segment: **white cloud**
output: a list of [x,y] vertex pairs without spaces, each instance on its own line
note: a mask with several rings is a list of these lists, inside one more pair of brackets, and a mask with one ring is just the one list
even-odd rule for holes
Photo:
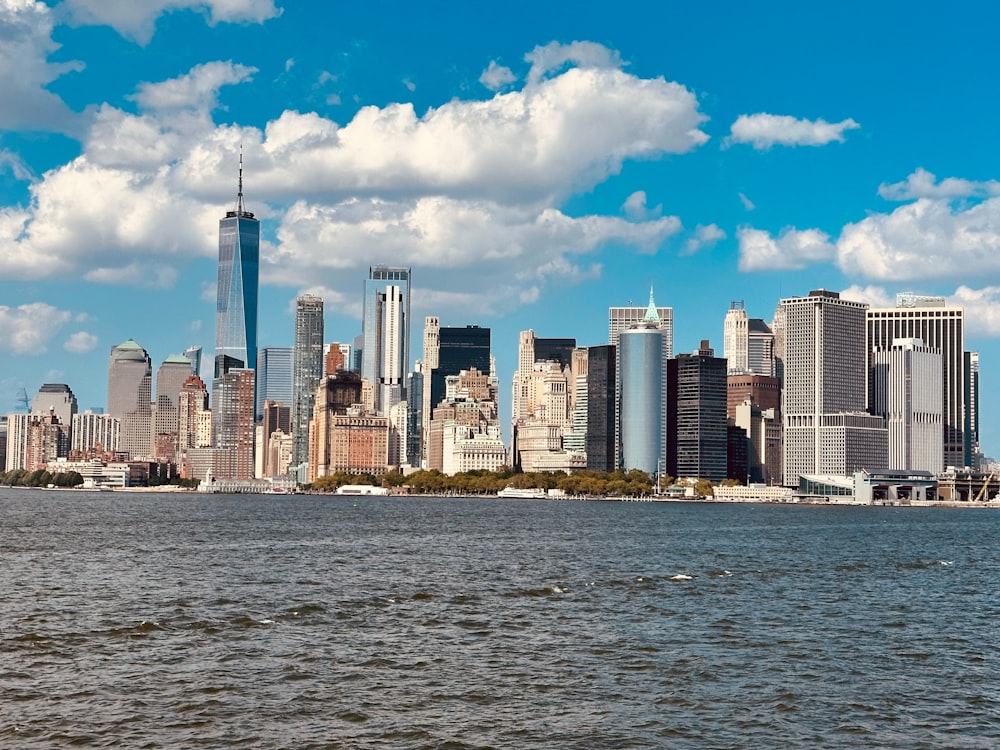
[[156,20],[164,13],[186,9],[207,13],[210,26],[225,22],[234,23],[260,23],[280,15],[282,11],[274,5],[273,0],[64,0],[59,9],[66,13],[71,23],[78,25],[107,25],[113,27],[119,34],[145,45],[153,36]]
[[[680,228],[680,221],[642,203],[643,217],[569,216],[556,208],[568,198],[617,174],[625,161],[689,152],[706,141],[696,96],[679,84],[626,74],[616,66],[617,54],[580,44],[537,51],[538,66],[589,59],[610,65],[568,69],[483,101],[450,101],[418,117],[410,103],[364,107],[344,126],[315,113],[286,112],[260,129],[213,123],[219,87],[248,81],[254,70],[228,62],[205,63],[168,82],[143,84],[134,95],[141,111],[132,114],[108,105],[95,109],[80,157],[49,172],[31,186],[31,205],[22,209],[0,209],[0,273],[10,280],[75,276],[99,283],[139,283],[164,287],[176,279],[178,266],[194,256],[215,257],[217,221],[235,199],[239,147],[244,145],[246,207],[273,223],[278,245],[262,244],[262,280],[297,287],[311,283],[346,288],[344,269],[366,267],[374,255],[422,269],[450,269],[427,280],[445,295],[465,284],[479,296],[501,276],[513,279],[526,268],[533,269],[545,283],[569,283],[600,271],[598,259],[578,260],[606,248],[653,253]],[[490,303],[500,310],[521,292],[524,284],[512,283],[496,291]]]
[[753,211],[756,207],[755,205],[744,193],[740,192],[738,196],[743,206],[746,211]]
[[653,218],[659,218],[662,214],[662,204],[658,204],[650,209],[647,205],[647,197],[645,191],[636,191],[627,198],[622,207],[624,213],[630,220],[637,221],[644,221]]
[[484,70],[479,79],[479,82],[488,89],[492,91],[498,91],[507,86],[515,82],[516,78],[511,69],[505,66],[498,65],[497,61],[490,61],[488,67]]
[[16,154],[7,150],[0,149],[0,170],[9,169],[11,173],[17,180],[26,181],[31,181],[36,178],[29,166]]
[[741,271],[786,270],[795,270],[804,268],[813,263],[833,260],[835,256],[835,248],[828,235],[817,229],[797,230],[793,228],[784,228],[776,238],[768,232],[747,227],[740,227],[737,232],[737,238],[739,245],[739,267]]
[[218,91],[222,86],[237,84],[251,80],[257,69],[227,61],[216,61],[197,65],[187,74],[158,83],[141,83],[136,93],[130,97],[144,110],[168,110],[191,109],[201,113],[209,113],[218,106]]
[[0,130],[48,130],[62,132],[75,132],[77,115],[70,110],[61,99],[45,88],[52,82],[66,73],[84,69],[81,62],[49,63],[47,58],[61,46],[52,41],[53,13],[44,3],[31,0],[6,0],[0,3],[0,100],[4,103],[0,110]]
[[72,317],[72,313],[57,308],[46,303],[37,302],[21,305],[15,308],[0,305],[0,350],[7,350],[16,354],[41,354],[47,352],[47,344]]
[[84,331],[80,331],[70,335],[63,345],[64,349],[70,352],[77,353],[85,353],[94,349],[100,340],[96,335]]
[[829,123],[822,119],[813,121],[786,116],[759,113],[751,115],[740,115],[731,127],[730,135],[724,140],[724,145],[735,143],[748,143],[760,151],[776,145],[793,146],[820,146],[834,141],[844,142],[844,130],[858,129],[860,125],[852,119],[847,119],[837,123]]
[[559,71],[571,63],[582,68],[605,69],[620,69],[624,64],[618,52],[597,43],[586,41],[575,41],[569,44],[554,42],[544,45],[537,46],[523,58],[532,65],[528,75],[529,82],[536,82],[547,74]]
[[709,225],[697,225],[693,234],[687,241],[684,248],[684,254],[688,255],[693,254],[706,247],[710,247],[727,237],[726,233],[719,227],[713,223]]
[[918,168],[902,182],[879,185],[878,194],[887,200],[905,201],[923,198],[944,199],[991,196],[1000,195],[1000,182],[994,180],[982,182],[976,182],[958,178],[945,178],[938,183],[934,174],[922,168]]
[[404,78],[402,81],[403,85],[411,92],[414,92],[416,89],[416,84],[408,78]]
[[874,308],[891,308],[895,307],[895,296],[891,294],[883,287],[871,285],[867,286],[853,285],[840,292],[840,296],[844,299],[865,303]]

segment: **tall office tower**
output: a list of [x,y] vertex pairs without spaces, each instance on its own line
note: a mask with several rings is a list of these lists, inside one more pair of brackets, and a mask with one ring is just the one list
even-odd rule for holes
[[309,454],[309,422],[312,416],[317,387],[323,375],[324,353],[324,304],[322,298],[308,293],[297,297],[293,352],[292,430],[293,440],[292,465],[306,464]]
[[242,151],[240,157],[237,201],[235,210],[226,212],[226,216],[219,221],[219,251],[217,297],[216,341],[214,378],[219,378],[231,369],[254,368],[257,360],[257,335],[260,226],[253,213],[245,210],[243,198]]
[[424,375],[422,362],[417,360],[413,372],[408,375],[406,387],[407,401],[407,420],[405,462],[408,466],[420,468],[421,464],[421,451],[423,418],[422,411],[424,400]]
[[497,404],[498,382],[493,370],[488,374],[474,367],[446,377],[446,397],[435,408],[428,440],[428,468],[438,470],[450,475],[459,472],[476,470],[499,471],[507,462],[507,453],[502,441]]
[[259,421],[263,414],[263,406],[265,401],[269,400],[291,406],[293,399],[293,347],[264,347],[259,349],[257,361],[257,378],[255,410],[256,417]]
[[738,476],[733,472],[729,477],[752,483],[774,484],[780,481],[782,469],[781,430],[780,414],[773,408],[763,409],[749,397],[735,407],[733,417],[731,417],[732,427],[741,430],[745,437],[746,453],[746,471]]
[[616,348],[610,345],[588,347],[588,360],[586,382],[587,393],[586,446],[587,468],[606,472],[613,471],[615,467],[615,438],[616,434],[614,422],[616,383]]
[[74,414],[72,418],[71,443],[71,451],[86,455],[92,452],[105,453],[114,453],[119,451],[121,426],[120,420],[107,414],[99,414],[87,409],[82,413]]
[[7,433],[6,456],[4,467],[7,472],[17,469],[25,468],[27,460],[28,430],[31,420],[31,415],[27,413],[12,413],[7,416]]
[[743,374],[750,373],[759,375],[770,376],[774,374],[774,335],[766,323],[761,319],[748,317],[742,301],[733,301],[724,321],[724,342],[723,355],[727,361],[728,372],[732,374]]
[[179,400],[182,387],[192,373],[190,360],[182,355],[170,355],[163,362],[157,372],[156,381],[156,398],[153,408],[153,435],[152,440],[154,457],[172,463],[177,461],[179,442]]
[[965,419],[964,423],[966,464],[975,470],[980,470],[982,461],[980,446],[979,366],[979,352],[965,352]]
[[212,475],[217,478],[243,480],[253,478],[255,467],[254,461],[255,433],[254,426],[255,370],[246,368],[233,368],[215,380],[213,391],[213,416],[216,449]]
[[128,453],[132,460],[150,457],[152,451],[152,410],[151,406],[152,376],[151,360],[147,352],[134,340],[130,339],[112,348],[109,361],[107,413],[121,421],[120,451]]
[[669,363],[667,412],[668,431],[666,453],[666,473],[676,477],[697,478],[720,482],[727,478],[727,424],[726,407],[727,385],[727,359],[715,356],[707,340],[703,340],[697,353],[679,355]]
[[647,318],[617,335],[619,362],[619,436],[620,442],[618,466],[627,470],[637,469],[652,475],[660,475],[665,471],[666,465],[664,428],[666,424],[665,381],[667,372],[663,364],[663,352],[666,342],[655,307],[651,301]]
[[200,376],[201,364],[203,348],[200,346],[191,346],[184,350],[183,355],[190,363],[191,369],[193,373]]
[[351,345],[334,342],[327,345],[325,350],[324,361],[324,376],[334,375],[337,371],[350,369],[351,355]]
[[751,374],[729,374],[727,378],[727,418],[734,419],[736,408],[748,399],[756,406],[764,410],[771,409],[775,410],[776,414],[780,414],[781,408],[781,380],[775,377]]
[[312,481],[317,477],[330,473],[330,466],[333,453],[341,449],[334,446],[331,424],[334,417],[347,415],[349,409],[361,402],[361,375],[352,371],[342,370],[334,374],[323,378],[319,384],[314,402],[314,410],[309,429],[310,433],[307,480]]
[[[656,307],[652,287],[650,291],[649,304],[645,307],[609,307],[609,345],[618,347],[618,336],[624,331],[640,323],[644,326],[652,319],[650,314],[655,313],[657,321],[656,327],[663,339],[662,346],[661,380],[664,390],[662,399],[665,404],[667,383],[666,378],[667,363],[673,356],[673,312],[671,307]],[[617,363],[619,370],[616,374],[615,417],[614,424],[617,432],[621,427],[621,417],[620,406],[623,383],[621,368],[623,361],[621,349],[617,348]],[[619,433],[615,440],[615,466],[623,466],[621,456],[621,437]],[[665,413],[661,439],[665,441]]]
[[872,361],[869,383],[869,411],[887,420],[888,436],[888,469],[921,470],[937,474],[943,471],[943,445],[941,440],[943,415],[942,390],[942,358],[940,350],[927,347],[918,339],[895,339],[889,348],[878,348],[871,353]]
[[927,347],[940,350],[943,358],[942,383],[944,418],[942,429],[942,438],[945,466],[967,466],[964,429],[966,398],[964,355],[964,310],[960,307],[947,307],[943,298],[902,293],[897,295],[895,308],[872,308],[867,311],[867,348],[870,359],[874,350],[890,348],[895,339],[920,338]]
[[5,467],[6,465],[7,446],[9,421],[7,415],[0,415],[0,467]]
[[278,403],[267,400],[263,406],[260,429],[260,449],[256,456],[257,468],[255,474],[260,478],[272,476],[283,473],[285,471],[276,471],[277,465],[281,463],[280,454],[274,455],[271,448],[271,440],[276,434],[281,439],[292,434],[291,423],[291,407],[282,403]]
[[411,269],[385,266],[372,266],[364,286],[364,296],[361,368],[361,376],[370,381],[375,389],[375,407],[380,413],[384,413],[405,396],[402,388],[409,365],[410,303]]
[[784,358],[784,389],[783,410],[784,440],[783,483],[788,486],[798,485],[801,475],[852,475],[856,470],[883,468],[887,462],[887,436],[884,419],[866,412],[866,378],[868,362],[863,335],[867,304],[841,299],[838,293],[820,290],[803,297],[782,299],[779,306],[783,316]]
[[423,340],[422,379],[422,388],[421,429],[420,433],[421,447],[421,466],[426,466],[427,458],[427,442],[430,432],[430,422],[432,414],[431,381],[433,370],[438,367],[440,342],[440,322],[437,316],[427,316],[425,320]]
[[32,402],[30,413],[44,415],[53,410],[63,424],[71,425],[73,415],[78,412],[78,402],[70,387],[65,384],[44,384],[40,388]]
[[187,449],[210,447],[213,443],[211,435],[206,436],[200,435],[201,414],[208,410],[208,394],[206,385],[197,374],[193,373],[186,378],[181,387],[178,397],[178,435],[179,453],[183,454]]

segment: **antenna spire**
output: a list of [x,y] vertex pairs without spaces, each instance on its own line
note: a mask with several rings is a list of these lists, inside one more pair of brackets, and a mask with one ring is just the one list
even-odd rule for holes
[[239,163],[238,196],[237,209],[238,215],[242,215],[245,212],[243,200],[243,148],[241,142],[240,146]]

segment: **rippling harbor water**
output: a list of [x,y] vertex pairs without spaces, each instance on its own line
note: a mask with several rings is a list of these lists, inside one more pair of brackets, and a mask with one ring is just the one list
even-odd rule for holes
[[1000,514],[985,510],[392,498],[274,497],[60,492],[0,489],[0,583],[0,747],[525,748],[748,748],[781,747],[983,748],[1000,746],[997,576],[1000,568]]

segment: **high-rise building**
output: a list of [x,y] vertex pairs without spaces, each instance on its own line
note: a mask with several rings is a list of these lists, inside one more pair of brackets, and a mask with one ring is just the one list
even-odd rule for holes
[[866,378],[868,362],[864,339],[866,304],[842,299],[838,293],[821,290],[810,292],[808,296],[781,300],[779,308],[784,346],[784,389],[783,406],[784,440],[783,484],[796,487],[802,475],[852,475],[856,470],[884,468],[887,462],[887,436],[884,419],[866,412]]
[[170,355],[163,362],[157,372],[156,381],[156,398],[153,408],[153,457],[171,463],[176,463],[179,444],[179,400],[182,387],[192,373],[190,360],[182,355]]
[[324,361],[324,376],[334,375],[337,371],[351,369],[350,365],[351,361],[351,345],[335,342],[327,345],[325,350]]
[[200,376],[203,347],[199,346],[190,346],[183,352],[183,356],[190,362],[192,372],[195,374]]
[[312,417],[317,388],[323,374],[324,354],[324,300],[316,295],[304,294],[297,298],[293,352],[292,434],[293,438],[292,463],[298,465],[307,463],[309,454],[309,422]]
[[254,422],[255,370],[245,368],[233,368],[215,380],[213,391],[213,417],[216,447],[213,476],[220,479],[234,479],[241,480],[253,478],[255,469],[254,459],[255,437]]
[[262,419],[264,402],[268,400],[281,403],[290,407],[293,400],[293,347],[264,347],[259,349],[257,363],[257,380],[255,413],[258,420]]
[[918,339],[895,339],[889,348],[875,350],[872,354],[872,364],[869,382],[869,410],[887,420],[888,438],[888,468],[895,470],[921,470],[937,474],[943,471],[942,415],[942,359],[940,350],[927,347]]
[[372,266],[364,286],[363,329],[363,345],[361,357],[361,376],[372,383],[375,390],[375,407],[381,413],[387,413],[389,408],[405,398],[404,385],[409,365],[410,303],[411,269],[385,266]]
[[[256,457],[257,466],[256,475],[260,478],[273,476],[285,473],[288,464],[282,461],[281,451],[275,453],[271,447],[272,440],[276,434],[279,441],[283,441],[286,437],[291,436],[291,408],[285,404],[273,402],[269,400],[264,403],[260,427],[259,452]],[[289,462],[291,459],[291,452],[289,451]]]
[[[660,381],[664,391],[661,402],[665,404],[667,381],[666,376],[667,364],[673,356],[673,310],[668,307],[657,307],[654,300],[653,290],[651,287],[648,306],[644,307],[609,307],[609,345],[616,346],[618,371],[616,375],[615,416],[614,425],[618,433],[615,442],[615,467],[623,466],[621,454],[622,437],[620,433],[622,423],[620,407],[621,403],[621,389],[625,386],[621,370],[624,361],[618,339],[620,334],[632,327],[641,324],[645,329],[655,313],[657,322],[656,327],[662,338],[661,352],[662,356]],[[661,434],[661,447],[665,445],[666,433],[665,411]]]
[[179,451],[182,455],[188,449],[211,447],[214,442],[210,433],[211,424],[209,420],[209,434],[205,435],[204,419],[201,415],[208,410],[209,405],[207,387],[200,377],[193,372],[185,380],[181,387],[178,397],[178,439]]
[[212,388],[212,409],[213,431],[217,450],[214,459],[214,476],[226,479],[247,479],[253,477],[255,399],[257,351],[260,224],[253,214],[245,209],[243,197],[243,165],[241,151],[236,208],[220,220],[215,364]]
[[260,225],[253,213],[245,210],[243,198],[243,165],[241,152],[236,210],[228,211],[219,223],[219,251],[217,297],[216,341],[214,378],[218,378],[233,368],[254,368],[257,361],[257,337]]
[[723,355],[727,362],[727,369],[730,374],[754,374],[768,376],[774,375],[773,332],[762,319],[749,318],[742,301],[733,301],[724,321],[724,332]]
[[717,483],[727,478],[727,424],[726,407],[727,385],[727,359],[715,357],[708,341],[703,340],[698,351],[693,354],[681,354],[669,362],[668,375],[666,473],[676,477],[707,479]]
[[151,360],[147,352],[135,340],[130,339],[112,348],[109,360],[107,414],[120,420],[121,427],[120,450],[127,453],[133,460],[151,457],[152,451],[152,410],[151,406],[152,378]]
[[615,438],[616,434],[614,421],[616,384],[616,348],[610,345],[588,347],[588,360],[586,382],[587,393],[586,446],[587,468],[600,471],[613,471],[615,467]]
[[112,455],[119,452],[120,440],[120,420],[109,415],[101,413],[95,413],[91,410],[73,415],[71,435],[71,454],[83,459],[94,457]]
[[446,377],[452,375],[457,375],[463,370],[470,370],[474,368],[481,373],[491,373],[491,329],[470,325],[463,327],[437,327],[437,366],[431,370],[430,399],[434,407],[446,397]]
[[45,415],[53,411],[62,423],[69,429],[72,423],[73,415],[78,414],[78,402],[70,387],[65,384],[43,384],[31,404],[31,413]]
[[494,372],[487,374],[474,367],[446,377],[446,396],[435,408],[428,440],[428,467],[450,475],[459,472],[475,470],[498,471],[507,463],[506,449],[502,441],[497,405],[498,383]]
[[947,306],[943,298],[902,293],[896,296],[896,308],[872,308],[867,311],[867,348],[870,366],[873,352],[878,349],[889,349],[895,339],[921,339],[926,347],[939,350],[942,355],[942,385],[943,415],[942,436],[944,465],[960,467],[967,465],[965,430],[966,396],[965,367],[964,308]]
[[965,352],[965,421],[964,426],[966,453],[966,465],[975,470],[980,470],[982,459],[980,447],[979,367],[979,352]]
[[427,442],[430,432],[430,424],[433,406],[431,392],[431,380],[433,372],[438,366],[440,342],[440,322],[437,316],[427,316],[425,320],[423,340],[423,357],[421,366],[422,384],[422,406],[420,415],[421,421],[420,440],[421,466],[426,466],[428,457],[427,452]]
[[665,441],[666,413],[666,390],[664,383],[667,373],[663,360],[663,352],[666,342],[655,306],[651,300],[646,319],[617,334],[617,350],[619,354],[619,453],[618,466],[627,470],[637,469],[658,476],[666,470]]

